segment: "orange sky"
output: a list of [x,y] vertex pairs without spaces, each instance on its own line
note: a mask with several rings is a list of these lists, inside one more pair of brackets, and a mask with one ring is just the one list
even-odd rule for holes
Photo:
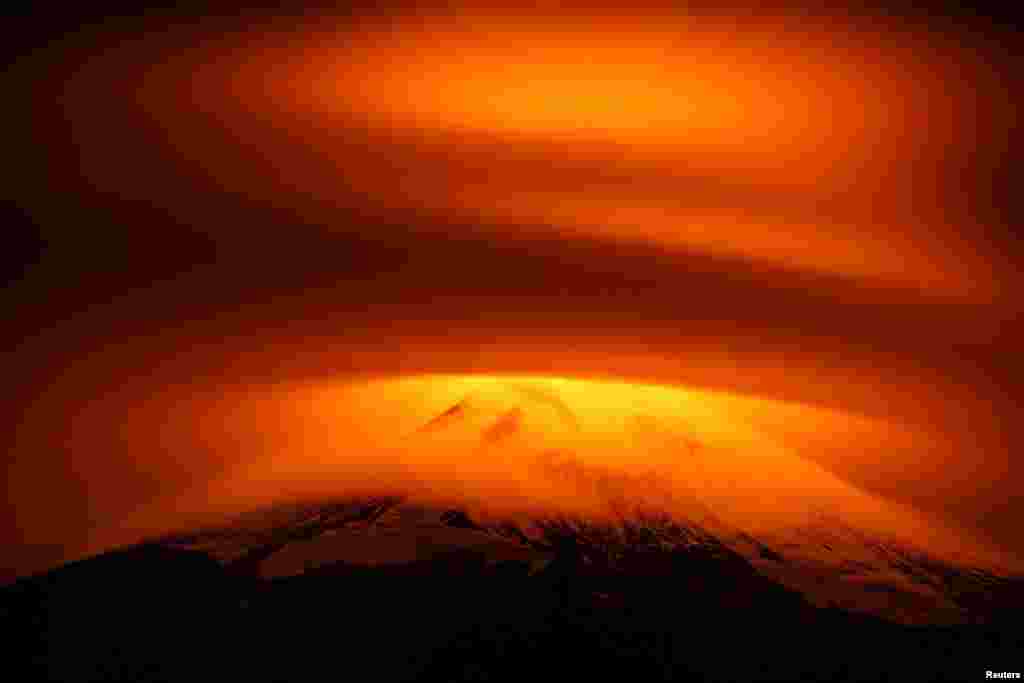
[[[39,300],[22,308],[19,362],[10,369],[10,400],[19,417],[8,462],[4,535],[18,548],[7,571],[23,572],[237,506],[312,492],[311,481],[352,487],[410,476],[397,462],[420,457],[414,477],[453,497],[497,499],[494,469],[473,470],[480,454],[455,448],[464,475],[457,486],[429,466],[432,448],[398,454],[389,438],[459,399],[463,383],[505,375],[561,378],[571,412],[599,424],[602,414],[629,415],[636,396],[688,396],[684,408],[657,402],[656,421],[683,420],[745,468],[762,453],[780,453],[758,487],[797,471],[811,489],[826,488],[851,511],[904,506],[987,544],[1022,553],[1011,519],[1019,509],[1001,487],[1016,474],[1014,339],[1020,259],[1005,239],[1002,211],[990,194],[1015,107],[987,48],[911,23],[830,16],[648,11],[481,12],[464,8],[447,14],[404,12],[177,24],[83,33],[24,62],[37,124],[30,136],[48,171],[19,179],[22,201],[43,228],[50,252],[23,290]],[[574,444],[585,457],[625,457],[629,448]],[[429,388],[390,379],[437,374]],[[894,512],[889,525],[907,534],[911,524]],[[557,438],[556,427],[541,420],[542,442]],[[543,485],[533,482],[523,494],[543,501]],[[359,394],[366,378],[389,380]]]

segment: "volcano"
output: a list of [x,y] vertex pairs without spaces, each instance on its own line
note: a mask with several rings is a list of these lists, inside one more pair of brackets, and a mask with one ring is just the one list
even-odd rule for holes
[[[752,507],[738,505],[721,490],[721,479],[741,472],[693,435],[674,434],[657,416],[625,416],[633,448],[666,440],[688,454],[683,487],[660,476],[563,448],[567,440],[579,444],[588,422],[555,393],[504,382],[497,391],[468,393],[402,437],[415,449],[471,447],[479,458],[526,457],[531,472],[601,503],[591,514],[440,504],[439,500],[407,495],[304,501],[251,510],[206,528],[168,535],[20,580],[3,590],[6,616],[36,625],[17,634],[19,658],[30,659],[40,674],[56,680],[174,680],[209,674],[256,680],[302,679],[327,671],[370,671],[376,680],[519,680],[526,676],[631,676],[645,680],[961,680],[1012,659],[1024,644],[1011,616],[1024,604],[1024,581],[1017,575],[967,563],[856,525],[839,496],[831,507],[802,502],[759,531],[748,522]],[[735,480],[726,489],[747,497],[754,483]],[[803,463],[827,480],[828,471]]]

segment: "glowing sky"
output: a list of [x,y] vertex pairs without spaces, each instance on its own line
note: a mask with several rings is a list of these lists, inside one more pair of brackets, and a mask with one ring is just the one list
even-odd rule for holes
[[[506,239],[529,229],[570,238],[589,235],[716,255],[914,289],[933,295],[990,299],[1005,283],[961,233],[969,219],[953,201],[935,205],[936,172],[955,165],[971,147],[966,136],[983,106],[977,88],[989,99],[998,93],[977,65],[959,64],[980,71],[973,82],[949,80],[949,45],[909,31],[896,43],[884,34],[824,20],[749,19],[740,27],[730,18],[678,14],[521,14],[468,12],[361,23],[355,27],[282,31],[250,39],[247,58],[186,64],[194,98],[240,125],[251,125],[272,110],[272,128],[289,131],[288,145],[313,147],[327,167],[274,157],[282,183],[324,203],[338,200],[338,184],[361,194],[368,205],[461,217]],[[170,81],[184,77],[170,62],[162,76]],[[251,131],[262,140],[268,129]]]
[[[1020,257],[1008,244],[992,188],[1013,117],[1013,104],[988,46],[914,24],[840,16],[663,11],[481,11],[467,7],[443,13],[408,10],[159,23],[156,19],[78,32],[21,64],[34,114],[30,142],[47,170],[17,179],[20,200],[43,229],[49,255],[26,283],[9,395],[17,417],[8,464],[4,541],[17,548],[4,571],[19,573],[250,505],[368,487],[410,489],[461,503],[568,508],[593,502],[530,475],[520,463],[554,447],[628,473],[654,467],[684,488],[697,478],[662,441],[686,431],[717,454],[701,490],[744,524],[787,525],[821,499],[878,532],[913,535],[944,551],[1022,550],[1012,520],[1021,509],[999,487],[1018,474],[1013,373]],[[455,432],[459,447],[398,439],[467,397],[481,409]],[[497,421],[516,438],[495,440],[500,457],[477,450]]]

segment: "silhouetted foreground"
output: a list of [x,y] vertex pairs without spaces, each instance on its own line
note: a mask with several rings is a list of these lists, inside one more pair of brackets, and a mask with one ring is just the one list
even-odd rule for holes
[[1013,623],[950,627],[909,627],[837,610],[814,608],[799,595],[760,575],[739,557],[710,548],[637,553],[614,575],[585,560],[573,542],[566,540],[543,570],[531,572],[527,562],[487,562],[484,554],[461,549],[423,561],[374,567],[335,563],[292,577],[270,580],[228,571],[205,553],[150,544],[81,561],[3,588],[1,616],[6,623],[5,666],[22,680],[227,680],[250,681],[354,680],[366,681],[557,680],[569,681],[745,680],[984,680],[986,671],[1021,670],[1024,630]]

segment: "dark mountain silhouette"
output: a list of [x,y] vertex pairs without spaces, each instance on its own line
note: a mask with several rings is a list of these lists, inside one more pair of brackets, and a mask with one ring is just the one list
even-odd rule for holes
[[[636,680],[969,680],[1018,662],[1024,635],[998,611],[977,611],[979,624],[908,626],[832,607],[818,608],[798,593],[758,572],[748,560],[711,536],[665,519],[635,519],[617,527],[570,518],[536,520],[528,533],[512,521],[489,526],[459,509],[433,510],[391,498],[295,508],[236,521],[235,527],[175,537],[77,562],[5,587],[0,602],[8,628],[8,665],[25,665],[29,680],[191,680],[213,676],[242,680],[308,680],[372,676],[373,680],[503,680],[626,677]],[[498,557],[493,545],[460,541],[421,558],[374,564],[332,560],[292,575],[267,578],[237,571],[238,559],[215,560],[217,544],[253,543],[250,551],[225,550],[223,557],[250,558],[266,552],[268,537],[286,546],[381,525],[381,532],[400,522],[420,530],[517,540],[531,552],[520,560]],[[988,600],[1008,606],[1021,595],[1020,585],[991,585]]]
[[[243,514],[216,527],[172,535],[21,579],[0,592],[9,666],[28,675],[18,680],[94,681],[195,680],[287,681],[357,678],[377,681],[562,680],[768,681],[983,680],[986,670],[1015,670],[1024,644],[1018,621],[1024,607],[1024,580],[944,561],[888,539],[877,538],[824,511],[780,536],[756,536],[728,523],[695,488],[677,515],[631,499],[632,492],[662,494],[657,476],[619,471],[576,458],[571,452],[544,448],[532,454],[537,474],[602,493],[612,514],[599,518],[565,515],[496,516],[394,496],[284,505]],[[483,447],[517,442],[537,410],[553,410],[559,423],[574,432],[580,428],[554,395],[525,395],[522,405],[463,399],[424,424],[411,438],[468,429]],[[653,418],[637,422],[640,437],[660,428]],[[687,441],[689,458],[704,457]]]

